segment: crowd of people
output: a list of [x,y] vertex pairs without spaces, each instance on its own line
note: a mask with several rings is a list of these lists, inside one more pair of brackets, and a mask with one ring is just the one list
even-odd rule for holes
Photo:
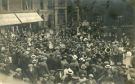
[[[2,43],[0,57],[0,71],[3,73],[8,75],[12,73],[13,74],[13,78],[20,80],[22,80],[31,84],[135,84],[134,78],[135,78],[134,74],[135,70],[134,61],[132,61],[131,65],[130,63],[124,64],[124,60],[128,57],[132,57],[134,55],[135,51],[135,47],[131,46],[130,45],[130,41],[128,37],[127,37],[125,33],[122,34],[122,38],[118,38],[117,34],[112,34],[110,33],[106,34],[96,30],[93,33],[93,29],[91,25],[87,26],[83,25],[79,27],[80,32],[76,32],[78,33],[74,35],[71,34],[76,31],[71,31],[64,34],[59,33],[49,29],[45,30],[38,30],[36,33],[34,32],[23,31],[22,33],[10,32],[8,34],[4,34],[3,37],[4,39]],[[62,36],[59,35],[64,35]]]

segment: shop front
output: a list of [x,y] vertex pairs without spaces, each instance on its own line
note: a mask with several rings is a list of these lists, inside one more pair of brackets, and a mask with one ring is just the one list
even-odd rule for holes
[[5,35],[7,32],[7,35],[9,31],[13,31],[14,32],[16,28],[17,30],[18,26],[17,25],[21,24],[21,23],[18,18],[17,18],[15,14],[11,13],[13,14],[0,14],[0,38],[4,33]]
[[39,13],[33,12],[31,13],[18,13],[4,14],[0,14],[0,33],[5,33],[9,31],[15,32],[16,30],[16,32],[19,31],[17,32],[25,30],[26,31],[36,31],[36,30],[41,28],[41,21],[43,21],[43,19],[37,14]]
[[39,13],[33,12],[31,13],[15,13],[15,14],[20,21],[22,23],[20,27],[22,31],[23,30],[26,31],[37,32],[35,31],[40,30],[42,25],[41,26],[41,22],[44,20],[37,14]]
[[35,32],[38,30],[40,30],[41,26],[41,22],[44,20],[37,14],[39,13],[33,12],[31,13],[16,13],[4,14],[0,14],[0,45],[2,45],[2,42],[12,34],[10,33],[15,34],[20,34],[26,32],[34,33]]

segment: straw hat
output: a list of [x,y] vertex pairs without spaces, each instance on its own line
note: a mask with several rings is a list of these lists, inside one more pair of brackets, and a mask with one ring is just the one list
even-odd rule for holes
[[90,75],[88,76],[93,78],[95,76],[92,74],[88,74]]
[[31,58],[36,58],[36,55],[32,54],[34,55],[31,55]]
[[110,65],[106,65],[105,68],[109,69],[112,68]]
[[21,68],[17,68],[16,71],[17,72],[19,72],[23,70]]

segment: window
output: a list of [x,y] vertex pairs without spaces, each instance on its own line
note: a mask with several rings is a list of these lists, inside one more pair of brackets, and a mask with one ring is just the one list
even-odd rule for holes
[[58,0],[58,6],[61,7],[65,7],[65,2],[66,4],[65,0]]
[[8,0],[2,0],[2,10],[8,10]]
[[53,8],[54,4],[53,5],[53,0],[48,0],[48,8],[51,9]]
[[40,9],[44,9],[44,0],[40,0]]
[[23,10],[26,10],[33,9],[33,0],[22,0],[23,8]]
[[53,22],[53,15],[49,15],[48,18],[48,26],[50,29],[53,25],[51,24],[53,24],[52,20]]
[[58,24],[60,25],[64,25],[65,23],[65,10],[61,9],[59,9],[58,12]]

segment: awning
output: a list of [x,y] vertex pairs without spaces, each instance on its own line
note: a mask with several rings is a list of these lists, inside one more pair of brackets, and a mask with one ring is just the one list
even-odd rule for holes
[[0,26],[11,25],[17,24],[21,24],[21,23],[15,15],[16,14],[0,14]]
[[39,13],[16,13],[16,15],[19,19],[21,22],[21,23],[25,23],[38,22],[43,21],[43,19],[37,14]]

